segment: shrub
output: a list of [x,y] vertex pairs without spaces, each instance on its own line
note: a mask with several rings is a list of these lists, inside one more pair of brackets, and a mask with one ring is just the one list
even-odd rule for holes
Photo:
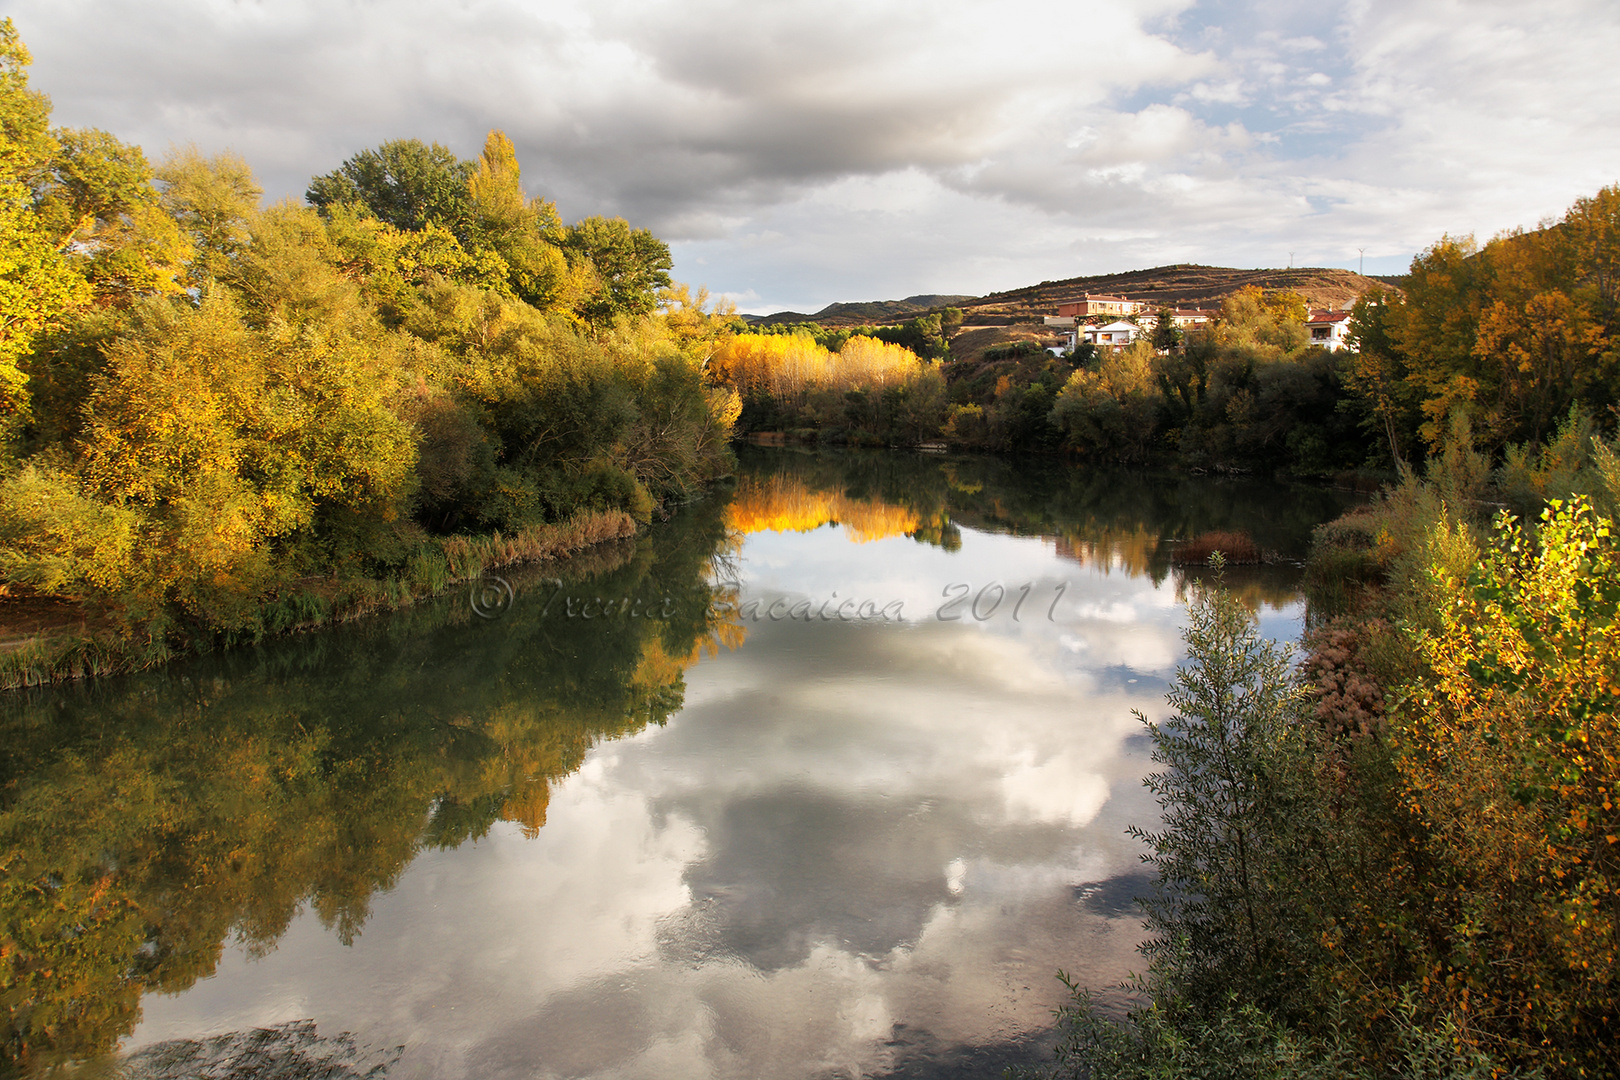
[[1246,532],[1211,531],[1203,533],[1177,546],[1172,554],[1172,562],[1185,565],[1207,565],[1218,552],[1226,565],[1255,565],[1262,562],[1261,551]]

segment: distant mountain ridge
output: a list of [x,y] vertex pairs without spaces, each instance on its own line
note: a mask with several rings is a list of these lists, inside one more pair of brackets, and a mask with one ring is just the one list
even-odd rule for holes
[[949,294],[923,294],[896,301],[833,303],[813,314],[784,311],[765,316],[742,316],[755,325],[803,322],[814,322],[833,327],[899,322],[953,305],[963,310],[966,325],[1005,324],[1040,320],[1042,316],[1056,314],[1057,304],[1089,294],[1120,295],[1147,302],[1151,307],[1216,310],[1227,296],[1247,286],[1299,292],[1313,308],[1339,308],[1375,287],[1398,287],[1399,278],[1369,276],[1338,268],[1241,269],[1190,264],[1176,264],[1148,269],[1051,281],[979,297]]
[[974,301],[975,296],[964,294],[921,294],[900,300],[833,303],[813,314],[784,311],[765,316],[751,315],[741,316],[746,322],[758,325],[805,322],[816,322],[825,325],[860,325],[902,321],[927,312]]

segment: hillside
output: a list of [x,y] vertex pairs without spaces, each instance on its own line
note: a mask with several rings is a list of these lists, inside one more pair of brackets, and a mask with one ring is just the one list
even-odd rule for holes
[[1336,308],[1384,282],[1340,268],[1240,269],[1181,264],[1143,270],[1066,279],[993,294],[957,304],[963,309],[967,323],[1027,322],[1055,312],[1057,305],[1088,293],[1118,295],[1148,302],[1151,308],[1163,305],[1186,309],[1217,309],[1225,296],[1251,285],[1270,290],[1288,289],[1302,294],[1313,307]]
[[1057,305],[1088,293],[1122,295],[1158,306],[1215,310],[1224,297],[1250,284],[1269,290],[1290,289],[1304,295],[1312,307],[1336,308],[1376,286],[1397,286],[1403,278],[1367,276],[1337,268],[1242,269],[1180,264],[1149,269],[1065,279],[982,296],[926,294],[895,301],[834,303],[813,314],[785,311],[764,316],[746,315],[742,318],[755,325],[812,322],[831,327],[894,323],[949,306],[962,308],[965,325],[1005,325],[1040,321],[1041,316],[1055,314]]
[[829,326],[881,324],[905,320],[919,314],[949,306],[958,306],[976,299],[970,295],[942,294],[923,294],[895,301],[847,302],[833,303],[813,314],[784,311],[765,316],[743,315],[744,320],[757,326],[785,323],[814,322]]

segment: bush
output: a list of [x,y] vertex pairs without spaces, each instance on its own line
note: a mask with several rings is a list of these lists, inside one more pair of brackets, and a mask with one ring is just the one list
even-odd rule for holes
[[1172,554],[1172,562],[1185,565],[1207,565],[1218,552],[1226,565],[1255,565],[1262,562],[1262,554],[1249,535],[1243,532],[1212,531],[1200,534],[1177,546]]

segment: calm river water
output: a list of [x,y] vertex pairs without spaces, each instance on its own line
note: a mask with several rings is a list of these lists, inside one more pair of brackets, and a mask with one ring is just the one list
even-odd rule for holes
[[[737,481],[636,540],[380,619],[187,663],[150,675],[0,700],[7,1067],[33,1073],[78,1060],[82,1075],[225,1076],[244,1062],[287,1070],[251,1075],[397,1078],[990,1076],[1045,1052],[1062,970],[1099,989],[1138,969],[1140,852],[1124,829],[1157,821],[1141,782],[1149,749],[1133,709],[1155,717],[1181,653],[1186,578],[1169,563],[1174,541],[1211,528],[1241,528],[1284,556],[1301,556],[1311,527],[1342,509],[1339,496],[1307,489],[896,453],[842,455],[749,451]],[[1288,566],[1231,576],[1272,637],[1295,637],[1302,611]]]

